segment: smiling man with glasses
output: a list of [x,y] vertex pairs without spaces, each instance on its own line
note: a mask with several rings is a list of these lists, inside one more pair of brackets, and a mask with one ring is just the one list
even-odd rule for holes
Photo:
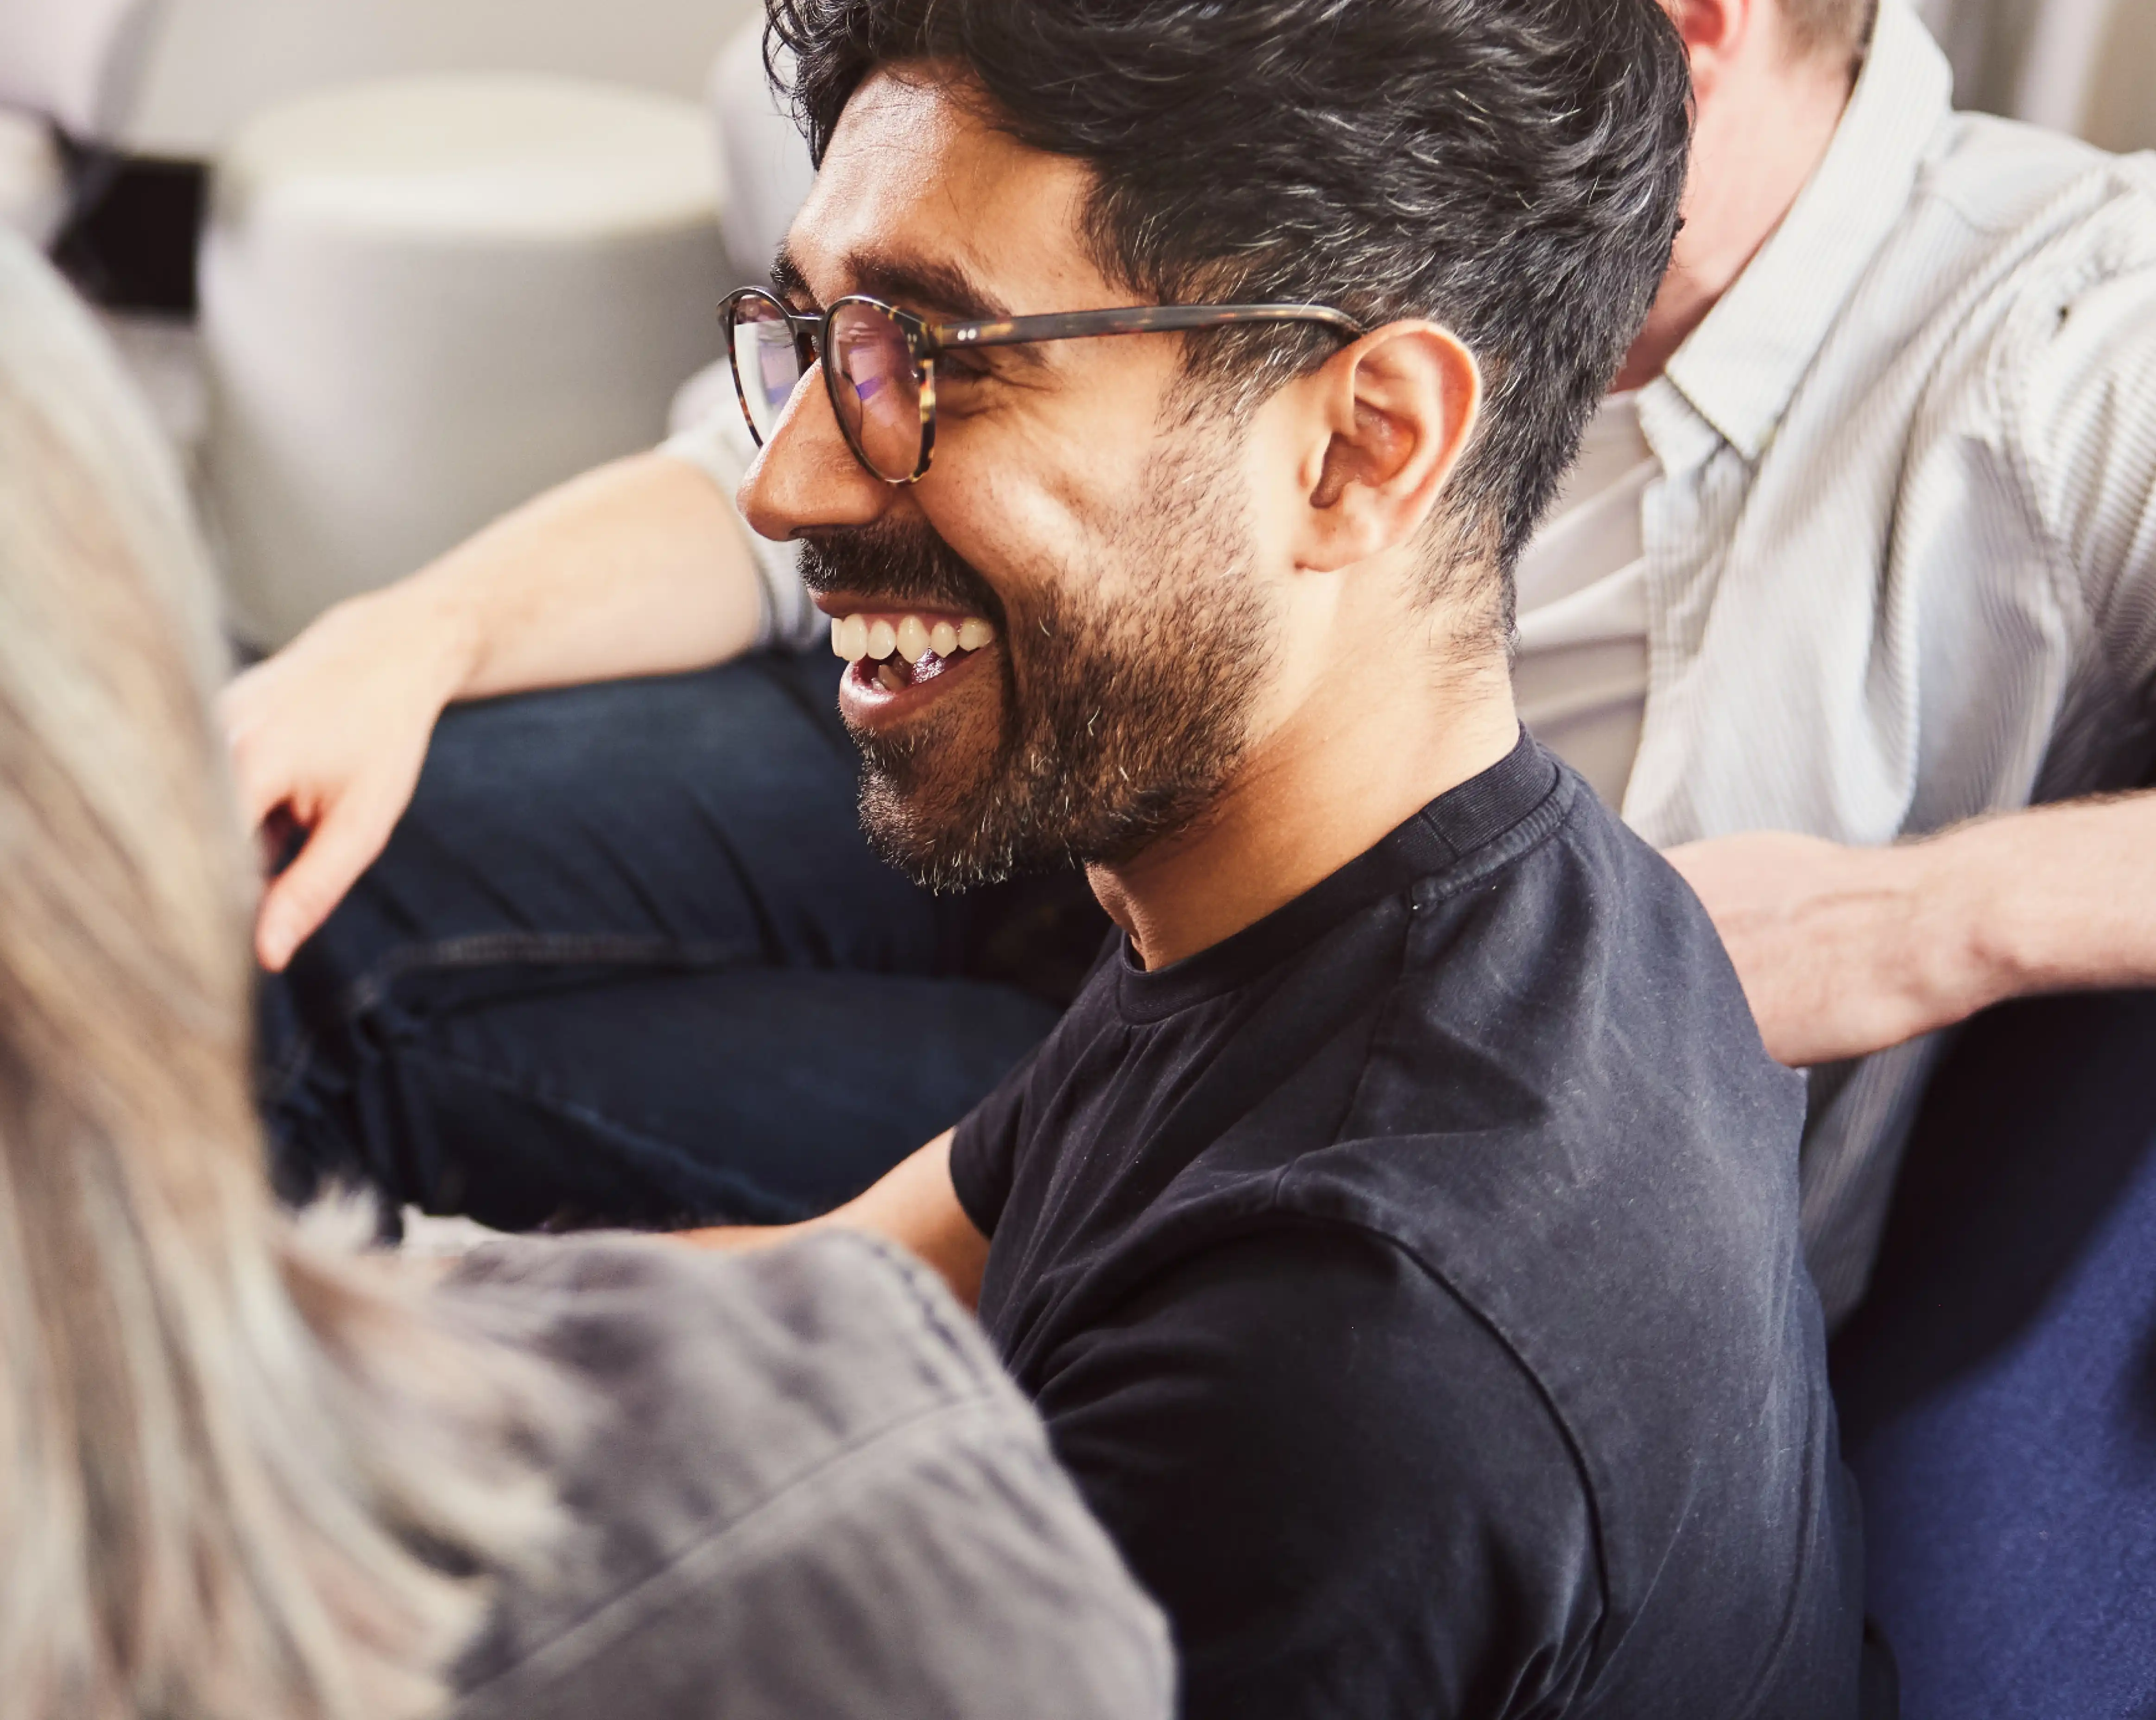
[[[739,498],[758,533],[793,543],[843,659],[839,707],[864,759],[861,816],[879,850],[925,885],[957,889],[1076,861],[1118,928],[1062,1023],[983,1103],[824,1223],[870,1229],[927,1258],[978,1311],[1091,1502],[1175,1625],[1191,1716],[1855,1714],[1859,1710],[1859,1559],[1796,1218],[1799,1080],[1768,1059],[1712,926],[1676,876],[1517,726],[1507,670],[1512,568],[1668,263],[1685,162],[1686,75],[1681,43],[1655,0],[781,0],[773,11],[820,172],[766,290],[742,289],[725,307],[739,398],[759,451]],[[751,1246],[783,1230],[701,1232],[712,1246]],[[849,1044],[830,1038],[828,1079],[849,1081]]]

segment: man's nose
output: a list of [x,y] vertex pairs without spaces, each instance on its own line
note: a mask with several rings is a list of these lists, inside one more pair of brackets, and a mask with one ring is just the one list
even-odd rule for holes
[[900,490],[870,474],[855,456],[839,427],[819,371],[813,369],[803,376],[738,492],[738,504],[751,528],[766,538],[785,541],[808,531],[873,524],[893,505]]

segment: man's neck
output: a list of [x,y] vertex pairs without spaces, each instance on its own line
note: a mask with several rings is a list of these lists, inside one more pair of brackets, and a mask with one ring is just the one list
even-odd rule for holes
[[1503,656],[1435,682],[1428,658],[1397,650],[1367,652],[1300,703],[1293,718],[1258,747],[1197,825],[1122,863],[1091,868],[1092,888],[1110,914],[1130,935],[1143,966],[1157,970],[1215,945],[1293,899],[1372,847],[1435,798],[1501,761],[1517,741],[1519,729]]
[[1698,327],[1775,231],[1826,154],[1851,90],[1848,70],[1830,59],[1789,62],[1777,52],[1753,54],[1727,70],[1717,87],[1701,94],[1682,227],[1657,298],[1614,384],[1620,390],[1640,387],[1659,376],[1682,342]]

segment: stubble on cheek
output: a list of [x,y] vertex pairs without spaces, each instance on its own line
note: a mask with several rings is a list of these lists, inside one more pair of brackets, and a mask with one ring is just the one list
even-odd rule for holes
[[1269,602],[1251,574],[1250,528],[1224,461],[1194,431],[1155,459],[1149,492],[1135,507],[1094,525],[1055,568],[1037,568],[1005,617],[990,669],[889,735],[855,733],[865,758],[860,812],[872,845],[882,857],[932,889],[964,889],[1024,873],[1124,857],[1201,817],[1248,745],[1250,691],[1266,677],[1277,639]]

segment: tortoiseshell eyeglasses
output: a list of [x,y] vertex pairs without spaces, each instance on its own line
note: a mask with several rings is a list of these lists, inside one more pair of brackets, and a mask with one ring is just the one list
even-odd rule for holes
[[936,365],[939,355],[949,351],[1095,337],[1289,322],[1322,323],[1353,339],[1364,332],[1353,318],[1329,306],[1288,304],[1136,306],[974,322],[936,322],[866,296],[844,296],[819,312],[795,312],[764,289],[745,286],[725,299],[721,308],[737,393],[753,438],[762,446],[807,371],[819,362],[834,414],[850,445],[865,469],[889,484],[911,484],[927,472],[933,455],[936,411]]

